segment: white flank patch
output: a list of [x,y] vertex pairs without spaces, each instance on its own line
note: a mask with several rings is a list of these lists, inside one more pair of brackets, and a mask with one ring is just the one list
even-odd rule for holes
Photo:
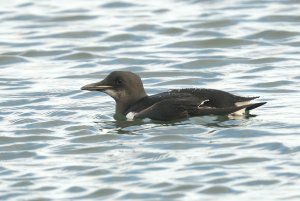
[[136,113],[132,112],[129,112],[126,116],[127,120],[131,120],[131,122],[134,118]]
[[209,101],[209,99],[205,99],[207,100],[202,101],[200,105],[204,105],[205,103]]
[[[239,110],[231,114],[231,115],[235,115],[240,116],[245,115],[245,111],[246,112],[245,108],[240,110]],[[247,105],[251,103],[249,101],[245,101],[243,102],[236,102],[235,104],[237,107]]]
[[235,105],[237,106],[241,106],[250,104],[250,102],[249,101],[246,101],[242,102],[236,102]]
[[245,109],[246,108],[242,109],[230,114],[231,115],[237,116],[241,116],[245,114]]
[[197,108],[200,109],[201,109],[201,105],[202,107],[206,102],[210,101],[207,99],[203,101],[200,103],[200,106],[199,104]]

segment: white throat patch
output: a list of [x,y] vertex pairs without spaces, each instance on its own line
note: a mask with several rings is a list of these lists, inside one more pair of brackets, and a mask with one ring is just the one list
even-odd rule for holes
[[117,92],[111,89],[106,89],[104,92],[112,97],[116,97],[119,95],[116,93]]

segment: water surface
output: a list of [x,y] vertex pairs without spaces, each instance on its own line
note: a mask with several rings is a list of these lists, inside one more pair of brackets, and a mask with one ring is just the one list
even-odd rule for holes
[[[21,1],[1,1],[0,16],[2,28],[0,32],[0,162],[0,200],[196,200],[299,200],[300,173],[299,100],[300,63],[299,58],[300,34],[300,4],[297,0],[279,1],[253,1],[231,0],[221,1],[177,0],[131,1],[97,0],[83,1]],[[249,118],[200,117],[174,122],[120,122],[113,119],[114,103],[111,98],[101,93],[80,91],[80,86],[103,79],[112,70],[130,70],[142,76],[147,93],[152,94],[162,92],[171,88],[194,87],[215,88],[246,96],[261,96],[261,100],[269,103],[253,112],[258,116]]]

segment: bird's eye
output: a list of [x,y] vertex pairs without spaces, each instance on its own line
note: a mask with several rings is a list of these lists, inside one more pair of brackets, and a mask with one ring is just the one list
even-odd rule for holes
[[120,79],[116,79],[115,82],[116,85],[121,85],[122,84],[122,80]]

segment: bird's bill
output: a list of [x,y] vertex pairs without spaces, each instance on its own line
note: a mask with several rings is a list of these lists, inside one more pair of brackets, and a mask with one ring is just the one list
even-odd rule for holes
[[81,86],[81,90],[96,91],[103,91],[108,89],[112,89],[114,87],[104,84],[102,81],[100,82],[88,84],[82,87]]

